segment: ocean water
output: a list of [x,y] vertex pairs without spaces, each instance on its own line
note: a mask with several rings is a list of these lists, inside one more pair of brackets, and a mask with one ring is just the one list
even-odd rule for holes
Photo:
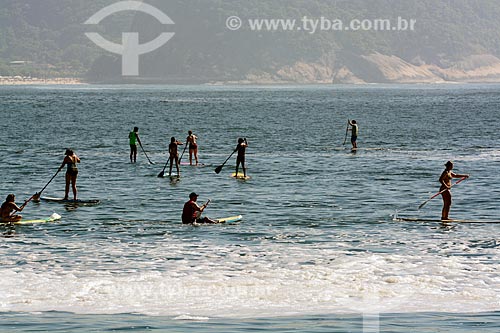
[[[500,332],[499,223],[441,225],[437,223],[403,222],[393,220],[393,215],[439,219],[442,200],[438,197],[418,210],[419,205],[439,190],[438,179],[447,160],[455,161],[455,171],[472,177],[454,188],[451,218],[482,221],[499,221],[500,171],[500,85],[377,86],[294,87],[131,86],[0,87],[0,109],[3,137],[0,143],[0,199],[14,192],[19,203],[41,189],[56,172],[69,146],[81,157],[78,185],[80,199],[101,199],[99,206],[75,206],[44,202],[29,204],[23,212],[25,219],[42,218],[58,212],[63,218],[56,223],[0,227],[0,331],[97,331],[248,332]],[[190,128],[198,136],[201,167],[182,166],[180,182],[157,177],[166,162],[168,142],[172,136],[184,141]],[[181,208],[192,190],[200,194],[199,201],[212,200],[205,213],[213,218],[243,214],[243,221],[227,225],[187,226],[180,224]],[[234,156],[219,175],[213,172],[233,151],[239,137],[246,137],[250,146],[247,150],[248,181],[233,180]],[[138,125],[143,146],[155,164],[151,165],[140,150],[137,164],[129,164],[128,132]],[[359,151],[351,153],[349,139],[343,146],[347,119],[359,121]],[[64,177],[61,172],[45,190],[44,196],[63,197]]]

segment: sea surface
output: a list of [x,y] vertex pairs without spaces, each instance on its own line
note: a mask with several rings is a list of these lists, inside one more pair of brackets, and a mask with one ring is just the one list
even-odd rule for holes
[[[68,205],[46,202],[30,203],[22,213],[26,219],[44,218],[58,212],[63,219],[52,223],[0,227],[0,332],[60,331],[258,332],[500,332],[500,223],[474,223],[400,222],[394,216],[440,219],[441,197],[436,197],[419,210],[418,206],[439,190],[438,179],[447,160],[454,160],[456,172],[470,174],[470,178],[453,188],[452,218],[479,221],[500,221],[500,85],[468,85],[253,87],[205,86],[86,86],[4,87],[0,88],[0,120],[3,138],[0,142],[0,200],[14,192],[19,204],[45,186],[60,166],[66,148],[72,148],[80,157],[78,185],[80,199],[101,199],[98,206]],[[181,180],[157,177],[166,163],[168,144],[172,135],[183,142],[191,129],[199,138],[200,167],[181,166]],[[243,214],[243,221],[231,224],[188,226],[180,224],[181,210],[191,191],[199,193],[199,203],[212,200],[205,213],[213,218]],[[247,162],[249,181],[232,179],[236,158],[231,158],[219,175],[213,171],[232,153],[240,136],[248,139]],[[150,164],[140,148],[137,165],[129,162],[128,133],[137,125],[144,149],[155,164]],[[347,119],[356,119],[359,125],[358,151],[352,153],[346,131]],[[44,196],[63,197],[65,176],[62,171],[44,191]]]

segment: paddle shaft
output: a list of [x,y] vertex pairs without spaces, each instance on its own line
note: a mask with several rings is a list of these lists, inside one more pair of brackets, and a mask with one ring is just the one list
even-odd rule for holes
[[348,120],[346,128],[345,137],[343,144],[344,146],[346,143],[348,134],[349,126],[349,120]]
[[139,142],[139,144],[143,152],[147,158],[150,164],[154,164],[150,159],[143,147],[141,142],[140,144]]
[[36,196],[39,197],[42,193],[52,181],[58,174],[61,170],[61,169],[60,167],[57,171],[52,177],[47,184],[43,187],[41,191],[35,194],[32,198]]
[[166,169],[170,161],[170,157],[169,157],[166,163],[163,168],[163,169],[158,176],[159,177],[163,177]]
[[181,161],[188,145],[187,141],[186,144],[181,155],[179,159],[179,165]]
[[215,169],[215,172],[218,173],[220,172],[229,159],[233,156],[236,151],[235,149],[224,162],[224,163]]
[[206,208],[211,201],[211,199],[208,199],[207,201],[203,206]]
[[464,177],[460,179],[453,184],[452,184],[450,188],[449,188],[444,189],[435,194],[428,199],[419,206],[419,210],[420,209],[427,203],[436,197],[447,191],[449,191],[451,187],[457,185],[466,179],[468,178],[466,177]]

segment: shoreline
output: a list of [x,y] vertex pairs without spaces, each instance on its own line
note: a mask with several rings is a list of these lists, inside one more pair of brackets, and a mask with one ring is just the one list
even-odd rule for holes
[[226,86],[239,86],[243,87],[254,86],[260,86],[264,87],[277,86],[287,87],[294,86],[322,86],[326,87],[345,86],[376,86],[381,85],[385,86],[398,85],[419,86],[450,85],[474,85],[481,84],[490,85],[500,84],[500,81],[450,81],[428,82],[396,82],[374,83],[362,82],[364,83],[351,83],[315,82],[303,83],[287,81],[253,81],[249,80],[221,81],[212,81],[195,84],[178,83],[142,82],[114,82],[92,83],[84,81],[79,78],[39,78],[16,76],[0,76],[0,86],[18,86],[41,85],[147,85],[155,86],[162,85],[171,85],[175,86],[180,85],[193,85],[217,87]]
[[31,85],[83,85],[88,84],[77,78],[44,78],[46,79],[29,77],[17,76],[0,76],[0,86],[8,86]]

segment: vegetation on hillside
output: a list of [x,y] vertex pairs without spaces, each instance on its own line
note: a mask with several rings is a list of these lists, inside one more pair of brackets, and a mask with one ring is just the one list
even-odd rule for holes
[[[500,55],[500,2],[493,0],[422,0],[418,1],[376,0],[363,1],[301,0],[266,1],[258,0],[145,0],[163,11],[176,23],[172,26],[163,26],[147,15],[128,13],[115,14],[96,28],[82,24],[99,9],[118,1],[102,0],[85,1],[79,0],[3,0],[0,15],[0,75],[63,76],[85,77],[95,81],[104,81],[120,76],[121,57],[107,52],[92,43],[83,33],[95,30],[107,38],[120,43],[122,31],[140,31],[141,44],[155,38],[162,31],[176,32],[175,37],[159,50],[141,57],[141,75],[150,78],[166,78],[173,81],[199,81],[240,79],[251,71],[270,71],[299,61],[318,62],[334,66],[352,55],[363,55],[377,52],[400,57],[410,62],[430,63],[444,66],[474,54],[487,54]],[[304,31],[254,32],[245,27],[237,31],[229,31],[225,26],[226,17],[236,15],[244,19],[264,18],[283,19],[289,18],[299,20],[303,17],[338,19],[348,22],[353,19],[417,19],[416,30],[400,32],[360,31],[324,31],[311,34]],[[17,66],[9,65],[13,61],[30,61],[27,65]]]

